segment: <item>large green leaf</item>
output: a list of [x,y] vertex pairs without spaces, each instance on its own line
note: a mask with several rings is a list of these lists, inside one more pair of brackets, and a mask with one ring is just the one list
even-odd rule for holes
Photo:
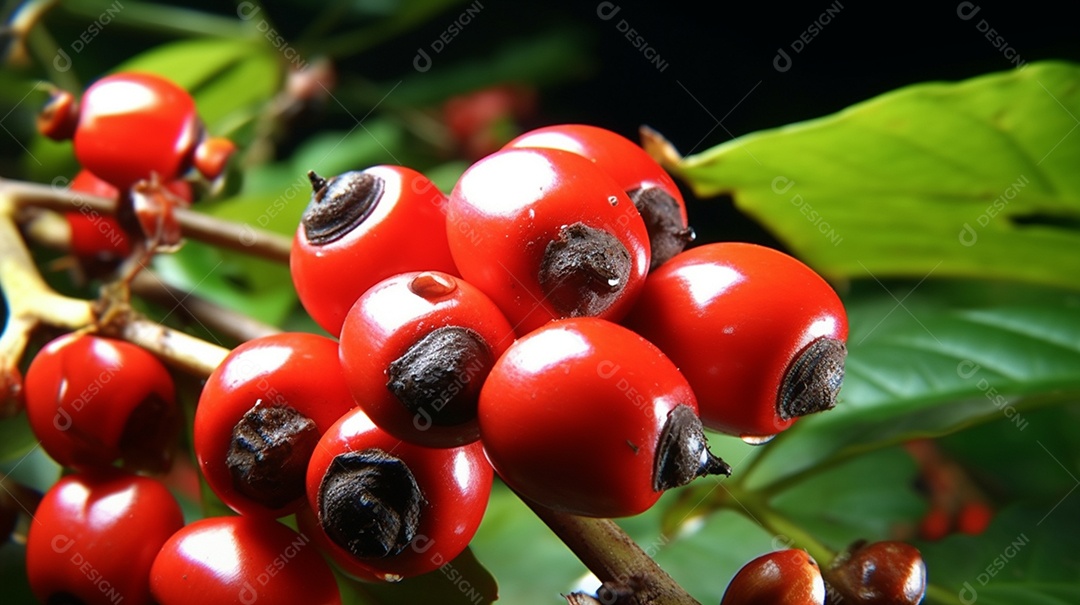
[[246,114],[272,97],[279,87],[282,77],[281,59],[274,54],[274,50],[258,40],[208,38],[179,41],[157,47],[119,65],[114,71],[143,71],[163,75],[189,91],[195,99],[199,114],[211,132],[217,134],[240,114]]
[[1004,418],[1021,431],[1027,427],[1026,412],[1039,406],[1080,400],[1080,302],[1072,294],[1044,292],[1039,302],[1013,302],[975,307],[950,303],[933,294],[916,292],[909,296],[870,298],[848,304],[851,327],[846,374],[836,409],[803,419],[764,448],[746,480],[751,487],[777,483],[818,466],[833,463],[865,451],[920,437],[944,435],[985,421]]
[[767,226],[801,257],[829,277],[960,276],[1010,279],[1080,288],[1080,170],[1080,66],[1057,62],[1030,64],[1025,69],[980,77],[958,83],[927,83],[904,88],[856,105],[825,118],[740,137],[682,161],[672,167],[700,196],[731,194],[737,206]]

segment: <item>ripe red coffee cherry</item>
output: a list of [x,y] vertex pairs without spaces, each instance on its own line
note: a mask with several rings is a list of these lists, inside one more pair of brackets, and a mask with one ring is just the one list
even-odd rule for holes
[[461,275],[494,299],[521,336],[553,319],[581,316],[597,316],[614,320],[621,319],[629,309],[642,284],[649,265],[649,243],[644,224],[627,196],[612,179],[585,158],[562,150],[536,148],[503,150],[474,163],[460,178],[450,196],[447,219],[450,248]]
[[678,253],[694,238],[694,231],[689,228],[684,200],[675,182],[659,164],[642,148],[628,139],[612,131],[595,126],[580,124],[561,124],[536,129],[523,134],[509,142],[504,148],[549,148],[565,150],[589,159],[610,176],[628,195],[641,215],[649,233],[652,269],[659,266]]
[[369,288],[384,279],[402,272],[429,270],[457,274],[447,243],[444,209],[447,198],[422,174],[403,166],[375,166],[359,172],[348,172],[326,180],[309,172],[314,192],[294,238],[290,260],[292,279],[303,306],[317,323],[332,334],[338,335],[349,308]]
[[358,408],[345,415],[322,436],[307,471],[307,494],[309,506],[298,513],[299,526],[348,574],[364,580],[393,581],[435,570],[461,553],[472,539],[483,517],[494,477],[479,442],[456,448],[431,449],[400,441],[379,428]]
[[368,290],[350,310],[341,333],[340,358],[354,399],[377,425],[399,439],[430,447],[453,447],[475,441],[480,436],[475,411],[481,386],[495,360],[514,341],[514,331],[496,305],[478,289],[464,281],[442,272],[410,272],[386,279]]
[[301,534],[272,519],[243,516],[203,518],[179,530],[162,546],[153,564],[150,575],[150,588],[158,605],[225,604],[293,605],[300,603],[315,605],[340,605],[341,598],[332,570],[313,545],[309,536]]
[[90,335],[68,334],[49,342],[34,358],[27,371],[24,382],[28,417],[32,429],[46,452],[61,465],[78,468],[110,466],[119,459],[126,468],[154,471],[164,471],[170,466],[172,451],[183,419],[176,404],[173,380],[164,366],[154,355],[131,343]]
[[337,343],[333,339],[309,333],[281,333],[249,341],[235,348],[210,376],[201,394],[194,421],[194,449],[207,483],[224,503],[242,514],[277,517],[294,513],[304,503],[304,479],[307,466],[318,439],[338,418],[355,406],[341,371]]
[[[77,212],[66,212],[65,217],[71,230],[71,250],[82,259],[98,260],[107,262],[117,260],[130,254],[130,239],[114,216],[102,214],[90,209],[84,209]],[[118,201],[120,192],[113,186],[84,168],[70,181],[69,190]],[[184,180],[173,180],[165,188],[183,203],[190,204],[193,198],[191,184]]]
[[763,246],[733,242],[702,245],[679,254],[650,275],[626,324],[659,347],[679,367],[697,394],[702,421],[707,428],[741,436],[749,442],[761,442],[789,427],[801,415],[832,408],[841,385],[848,327],[844,307],[832,288],[819,276],[795,258]]
[[43,603],[79,603],[87,605],[150,604],[150,569],[158,552],[171,535],[182,527],[184,521],[180,507],[167,488],[154,479],[128,474],[113,468],[89,470],[62,478],[47,492],[34,514],[27,538],[27,573],[33,594]]
[[768,553],[758,557],[743,566],[731,581],[721,601],[721,605],[824,605],[826,593],[820,569],[816,561],[803,550],[789,549]]
[[895,540],[870,543],[856,543],[846,552],[842,554],[823,573],[831,601],[860,605],[917,605],[923,601],[927,585],[927,571],[920,552],[911,545]]
[[150,179],[155,174],[161,183],[175,180],[190,168],[194,152],[203,135],[203,128],[191,96],[183,89],[163,77],[142,73],[120,73],[103,77],[87,89],[81,101],[78,124],[74,134],[74,151],[81,165],[119,189],[127,189],[140,180]]
[[479,417],[482,443],[493,466],[502,479],[520,494],[548,508],[592,517],[617,517],[635,515],[651,507],[665,489],[682,485],[703,474],[730,474],[730,467],[708,451],[692,390],[673,363],[645,339],[618,325],[598,318],[574,318],[551,322],[516,341],[496,363],[481,391]]

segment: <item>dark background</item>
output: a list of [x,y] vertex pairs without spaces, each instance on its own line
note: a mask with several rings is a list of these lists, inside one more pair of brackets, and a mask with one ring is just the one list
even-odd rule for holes
[[[843,0],[782,3],[581,1],[521,2],[510,0],[474,0],[446,8],[419,26],[392,36],[367,50],[336,60],[343,88],[357,83],[387,90],[397,81],[444,77],[456,67],[473,64],[481,71],[516,42],[564,31],[579,40],[583,55],[567,62],[564,73],[549,74],[546,82],[526,81],[538,89],[538,110],[521,128],[561,122],[580,122],[604,126],[634,139],[642,123],[659,130],[686,155],[751,132],[827,115],[853,104],[906,85],[933,80],[958,80],[1017,66],[979,29],[991,27],[1024,63],[1052,58],[1080,61],[1079,29],[1072,2],[962,2],[954,0],[890,3]],[[360,29],[401,8],[395,0],[360,0],[352,2],[283,1],[262,3],[262,14],[307,59],[318,51],[305,47],[304,36],[314,22],[336,8],[343,17],[329,28],[329,35]],[[107,26],[91,50],[77,57],[80,77],[89,81],[140,51],[169,41],[168,34],[154,36],[131,28]],[[753,223],[723,203],[690,203],[691,220],[702,239],[740,239],[780,245]],[[412,66],[418,48],[428,48],[471,5],[480,11],[435,58],[431,71],[419,75]],[[87,24],[59,9],[46,18],[52,34],[59,41],[72,40],[85,30]],[[312,130],[354,127],[354,116],[368,112],[362,105],[349,105],[350,113],[332,110],[309,125]],[[172,4],[237,18],[237,2],[201,1]],[[619,30],[624,20],[667,66],[662,72]],[[31,137],[32,117],[13,114],[3,123],[18,138]],[[782,73],[773,67],[780,48],[792,58],[790,69]],[[830,8],[836,14],[814,34],[810,31]],[[812,38],[797,54],[791,47],[804,33]],[[413,102],[392,92],[383,105]],[[597,12],[603,3],[605,13],[619,9],[608,21]],[[303,141],[303,131],[293,135],[292,145]],[[3,161],[7,173],[16,154]],[[288,141],[278,155],[289,155]],[[7,15],[19,4],[8,2]]]

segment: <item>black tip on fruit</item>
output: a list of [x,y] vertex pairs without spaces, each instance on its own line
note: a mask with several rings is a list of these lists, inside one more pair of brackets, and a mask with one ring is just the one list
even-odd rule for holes
[[644,221],[650,239],[651,255],[650,270],[654,269],[682,251],[695,237],[694,231],[685,224],[679,202],[666,191],[659,187],[645,187],[632,190],[627,193]]
[[834,338],[822,337],[807,346],[792,362],[785,374],[777,401],[777,410],[781,419],[786,420],[833,408],[844,377],[844,362],[846,355],[846,347],[843,341]]
[[579,222],[561,228],[557,237],[548,243],[543,256],[538,277],[541,288],[557,313],[563,317],[597,316],[616,301],[628,282],[633,268],[631,254],[618,238],[606,230],[594,228]]
[[439,426],[451,426],[463,423],[475,418],[480,388],[494,362],[491,351],[481,335],[470,329],[457,326],[443,326],[426,334],[411,346],[404,354],[389,365],[387,387],[410,412],[425,419],[416,426],[431,424]]
[[383,194],[385,184],[383,178],[364,172],[348,172],[327,180],[309,170],[308,176],[313,188],[313,195],[301,219],[306,238],[311,244],[319,246],[329,244],[342,238],[363,222],[373,211]]
[[234,487],[241,494],[270,508],[279,508],[302,496],[305,490],[306,467],[319,438],[314,422],[289,406],[264,406],[259,402],[241,418],[234,428],[226,463],[232,475]]
[[176,404],[156,396],[152,395],[134,408],[125,425],[119,441],[119,447],[124,467],[129,469],[154,473],[164,473],[171,467],[173,447],[182,425],[182,419]]
[[312,188],[312,192],[317,194],[322,189],[326,186],[327,181],[311,169],[307,173]]
[[653,489],[658,492],[687,484],[699,476],[722,474],[729,477],[732,469],[727,463],[709,451],[700,419],[693,409],[685,405],[679,405],[670,412],[661,434],[657,447],[653,478]]
[[320,522],[329,537],[337,544],[355,556],[363,558],[375,558],[395,555],[401,552],[415,537],[424,500],[414,475],[403,461],[377,448],[341,454],[335,457],[321,482],[318,500],[318,511]]

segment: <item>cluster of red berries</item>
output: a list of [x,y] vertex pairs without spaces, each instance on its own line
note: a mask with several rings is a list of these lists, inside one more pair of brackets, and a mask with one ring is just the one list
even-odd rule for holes
[[[539,505],[580,515],[615,518],[648,510],[664,490],[731,469],[708,450],[704,427],[763,443],[803,415],[833,407],[842,378],[848,322],[834,290],[805,265],[780,252],[749,244],[714,243],[683,250],[693,238],[680,192],[670,177],[640,148],[609,130],[568,124],[529,132],[470,166],[448,197],[420,173],[401,166],[378,166],[325,179],[310,173],[314,193],[295,236],[290,272],[305,310],[335,338],[292,332],[253,340],[235,348],[208,378],[194,416],[193,445],[206,485],[240,516],[200,520],[185,527],[174,498],[155,480],[131,473],[166,469],[182,419],[169,373],[155,357],[133,345],[92,335],[66,335],[44,347],[27,370],[25,394],[31,424],[48,455],[75,471],[46,494],[29,534],[28,567],[32,586],[43,602],[61,600],[184,603],[215,594],[263,595],[275,602],[336,602],[340,598],[321,551],[352,577],[390,581],[434,570],[464,550],[481,522],[495,472],[514,490]],[[74,136],[76,156],[89,171],[124,197],[146,181],[170,184],[193,166],[208,177],[219,175],[231,147],[204,136],[187,94],[178,95],[159,78],[121,73],[90,87],[79,106],[61,94],[44,114],[43,130],[57,137]],[[135,127],[152,138],[136,155],[107,144]],[[295,513],[300,534],[275,520]],[[138,212],[136,218],[162,220],[161,208]]]
[[131,254],[131,234],[142,235],[163,247],[175,245],[180,241],[179,228],[173,219],[171,208],[189,206],[194,195],[186,175],[194,170],[207,179],[214,180],[221,176],[235,148],[230,140],[207,135],[192,98],[186,91],[167,79],[152,74],[125,72],[101,78],[86,90],[81,99],[66,91],[56,91],[38,119],[38,129],[46,136],[55,140],[72,140],[76,158],[83,169],[68,185],[71,190],[116,200],[117,218],[84,210],[64,214],[71,228],[71,247],[82,262],[110,264]]

